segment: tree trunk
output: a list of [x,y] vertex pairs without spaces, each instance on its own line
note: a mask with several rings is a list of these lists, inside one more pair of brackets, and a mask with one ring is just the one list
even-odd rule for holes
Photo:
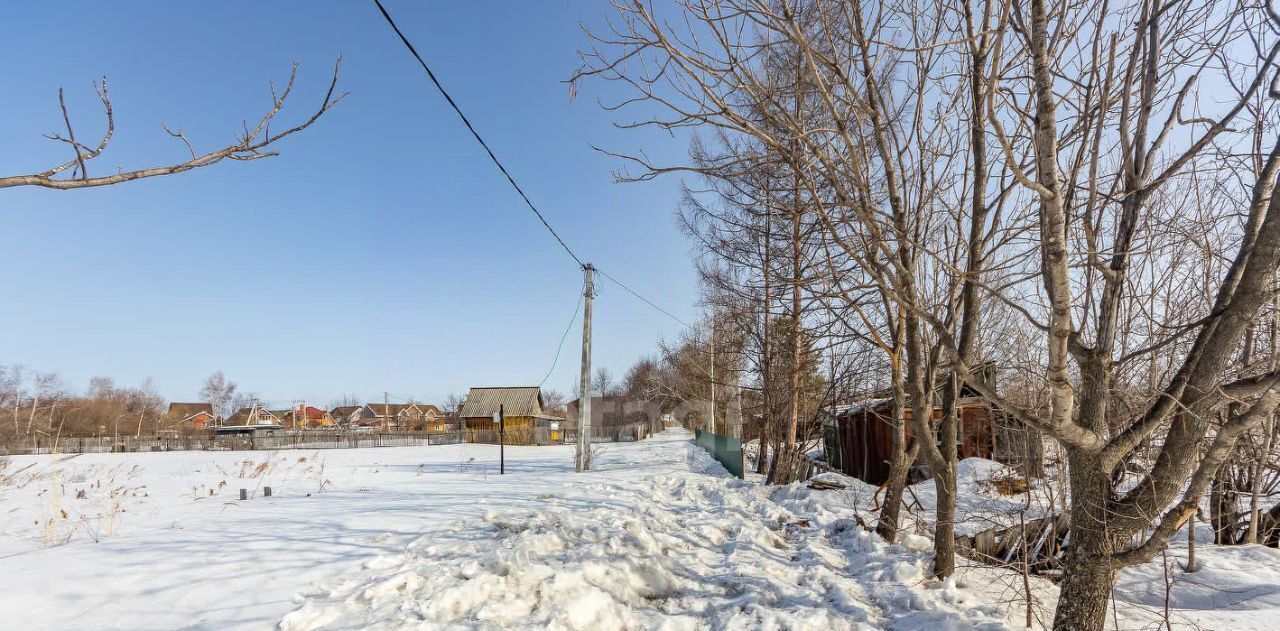
[[1104,629],[1112,581],[1112,575],[1109,555],[1110,545],[1106,519],[1107,506],[1111,498],[1111,477],[1104,469],[1096,456],[1069,450],[1071,486],[1071,541],[1067,547],[1063,565],[1063,575],[1053,628],[1058,631],[1100,631]]
[[1079,540],[1073,538],[1068,550],[1053,627],[1057,631],[1100,631],[1104,630],[1111,587],[1111,576],[1105,555],[1098,553],[1089,553],[1081,548]]
[[897,539],[903,495],[907,480],[907,475],[915,454],[914,448],[908,455],[904,418],[905,396],[900,364],[895,360],[892,365],[893,401],[891,409],[894,419],[891,447],[892,452],[889,475],[884,498],[876,528],[877,533],[889,543],[895,543]]
[[1246,544],[1258,543],[1259,539],[1258,533],[1260,512],[1260,499],[1262,491],[1263,478],[1266,462],[1270,455],[1274,431],[1274,413],[1264,425],[1264,437],[1263,448],[1253,464],[1252,470],[1250,508],[1250,513],[1248,527],[1244,540]]
[[[762,275],[763,276],[761,357],[760,361],[762,417],[760,432],[760,456],[757,462],[756,472],[763,475],[768,472],[767,441],[772,433],[773,421],[773,386],[772,359],[773,355],[771,325],[772,289],[772,267],[771,263],[772,241],[772,220],[769,191],[766,187],[765,223]],[[766,186],[770,180],[766,179]]]
[[946,577],[954,573],[956,563],[955,526],[956,502],[956,488],[957,474],[953,461],[943,472],[936,472],[934,478],[937,497],[937,517],[934,530],[935,547],[934,574],[938,577]]
[[1236,495],[1230,482],[1227,478],[1226,466],[1219,469],[1212,483],[1210,498],[1210,520],[1214,535],[1214,543],[1218,545],[1231,545],[1235,543],[1234,527],[1237,521],[1235,506],[1236,502]]
[[762,475],[766,473],[768,469],[768,462],[769,446],[765,432],[762,426],[759,441],[759,450],[756,465],[756,473]]
[[885,497],[881,507],[876,529],[877,533],[889,543],[895,543],[897,539],[903,495],[905,489],[909,467],[906,456],[905,443],[905,433],[900,415],[894,430],[892,442],[893,458],[890,464],[889,478],[886,483]]
[[1188,521],[1187,533],[1188,541],[1188,560],[1184,571],[1188,573],[1193,573],[1197,570],[1195,532],[1195,527],[1196,517],[1194,514]]

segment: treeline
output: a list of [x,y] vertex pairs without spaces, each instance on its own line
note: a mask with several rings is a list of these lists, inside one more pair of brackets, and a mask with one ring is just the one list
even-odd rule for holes
[[36,371],[20,366],[0,366],[0,439],[33,439],[49,445],[60,436],[93,436],[103,434],[135,436],[151,436],[162,430],[171,429],[172,422],[165,418],[166,402],[155,390],[149,379],[135,387],[119,386],[109,377],[94,377],[83,394],[70,391],[56,374]]

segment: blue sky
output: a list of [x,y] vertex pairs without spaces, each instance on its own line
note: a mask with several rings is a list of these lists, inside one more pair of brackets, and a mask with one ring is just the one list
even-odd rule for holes
[[[279,144],[280,157],[248,163],[230,162],[189,173],[82,191],[0,190],[0,293],[0,362],[57,372],[76,390],[97,374],[131,385],[149,376],[170,400],[193,399],[206,375],[216,370],[273,403],[305,398],[322,403],[345,393],[434,401],[471,386],[537,384],[548,370],[580,291],[581,274],[502,179],[383,21],[371,1],[172,3],[25,3],[11,7],[0,31],[9,53],[0,57],[6,88],[0,104],[0,174],[40,171],[69,157],[66,150],[40,134],[61,130],[56,90],[64,86],[78,137],[96,138],[104,125],[90,81],[108,76],[118,126],[109,152],[90,165],[90,175],[181,160],[186,150],[159,127],[182,127],[199,151],[221,145],[269,104],[268,79],[283,83],[293,60],[302,63],[298,84],[279,125],[306,116],[319,101],[335,57],[343,55],[342,87],[351,95],[311,129]],[[578,253],[688,321],[698,309],[690,246],[674,222],[680,182],[672,178],[644,184],[613,184],[610,173],[623,165],[592,150],[591,144],[679,159],[687,142],[657,132],[617,130],[595,101],[615,88],[586,83],[571,104],[565,83],[587,41],[579,24],[601,24],[608,4],[588,1],[464,2],[390,0],[387,7],[529,194]],[[595,361],[619,373],[679,326],[606,281],[595,303]],[[577,323],[547,386],[567,391],[578,370]]]

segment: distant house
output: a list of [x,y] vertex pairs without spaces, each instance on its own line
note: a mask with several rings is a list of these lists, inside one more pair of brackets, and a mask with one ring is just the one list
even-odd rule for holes
[[[610,427],[635,424],[648,424],[656,427],[661,424],[663,413],[659,404],[618,395],[606,395],[591,397],[591,426],[596,427]],[[576,399],[566,404],[566,418],[570,427],[578,427],[580,418],[580,399]]]
[[376,424],[389,429],[403,429],[420,430],[425,429],[429,421],[445,416],[435,405],[412,403],[370,403],[365,406],[373,411]]
[[562,430],[563,418],[547,414],[543,408],[543,399],[540,387],[483,387],[471,388],[459,414],[466,431],[468,442],[496,442],[498,426],[494,421],[494,415],[502,408],[506,433],[506,441],[510,444],[545,444],[559,441],[553,440],[552,433],[559,434]]
[[365,406],[355,405],[349,405],[347,406],[339,406],[332,408],[329,412],[331,417],[337,425],[348,425],[353,424],[353,416]]
[[332,427],[335,423],[334,417],[327,411],[311,406],[298,406],[292,410],[288,419],[292,427],[309,428]]
[[170,403],[167,414],[176,427],[184,427],[198,429],[205,429],[216,425],[217,417],[210,403],[176,403]]
[[284,422],[279,416],[265,409],[252,407],[246,407],[239,410],[224,421],[223,426],[241,426],[272,425],[285,426]]
[[371,405],[368,404],[359,406],[344,406],[344,410],[351,409],[345,415],[345,419],[344,424],[352,426],[373,427],[382,425],[379,418],[379,413],[375,411]]

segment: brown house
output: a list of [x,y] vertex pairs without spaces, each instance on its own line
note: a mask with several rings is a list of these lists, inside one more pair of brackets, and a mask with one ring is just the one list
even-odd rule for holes
[[170,403],[167,414],[176,427],[182,427],[198,429],[203,429],[215,426],[217,419],[210,403]]

